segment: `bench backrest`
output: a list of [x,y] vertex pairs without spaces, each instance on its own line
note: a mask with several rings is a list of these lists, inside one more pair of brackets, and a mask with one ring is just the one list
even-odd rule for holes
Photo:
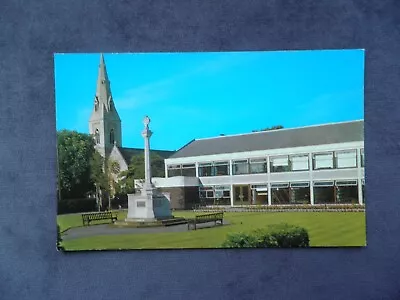
[[199,215],[195,216],[196,219],[208,219],[219,218],[223,218],[223,212],[217,212],[219,213],[214,213]]
[[90,213],[82,214],[82,218],[90,220],[92,219],[107,218],[112,218],[112,212],[99,212],[97,213]]

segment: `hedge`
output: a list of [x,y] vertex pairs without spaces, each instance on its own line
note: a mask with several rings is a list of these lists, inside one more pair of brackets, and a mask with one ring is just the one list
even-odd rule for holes
[[95,198],[85,198],[81,199],[69,199],[58,201],[58,214],[63,214],[74,213],[87,212],[96,211],[97,207]]
[[300,248],[309,247],[309,236],[306,229],[298,226],[283,223],[281,224],[276,224],[270,225],[265,228],[260,228],[248,233],[236,233],[228,234],[227,238],[221,246],[224,248]]

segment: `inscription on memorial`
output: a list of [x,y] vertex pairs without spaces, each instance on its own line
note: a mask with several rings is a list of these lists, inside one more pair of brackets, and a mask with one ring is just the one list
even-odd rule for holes
[[146,202],[144,201],[138,201],[137,203],[137,207],[146,207]]

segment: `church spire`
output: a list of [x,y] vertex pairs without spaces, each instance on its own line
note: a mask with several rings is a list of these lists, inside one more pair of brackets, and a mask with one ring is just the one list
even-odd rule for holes
[[106,106],[107,111],[110,106],[110,101],[112,101],[112,96],[110,86],[110,81],[109,81],[104,58],[103,54],[101,52],[100,57],[100,62],[99,64],[98,75],[96,93],[96,99],[98,100],[99,104],[99,105],[103,105]]
[[113,101],[105,62],[104,55],[100,53],[100,60],[98,70],[97,84],[93,109],[89,122],[89,132],[95,138],[96,148],[103,157],[105,157],[110,154],[114,146],[122,146],[122,132],[121,121]]

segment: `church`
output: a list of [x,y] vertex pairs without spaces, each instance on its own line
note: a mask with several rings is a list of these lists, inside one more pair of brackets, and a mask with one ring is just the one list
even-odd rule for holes
[[[118,162],[121,171],[127,170],[132,157],[139,154],[143,154],[144,149],[138,148],[133,148],[123,147],[122,140],[122,130],[121,121],[115,105],[111,91],[110,83],[103,54],[100,54],[100,59],[95,97],[94,98],[93,108],[91,116],[89,120],[89,133],[95,137],[95,148],[105,158]],[[156,154],[165,159],[171,156],[176,151],[156,150],[151,150],[151,152]]]

